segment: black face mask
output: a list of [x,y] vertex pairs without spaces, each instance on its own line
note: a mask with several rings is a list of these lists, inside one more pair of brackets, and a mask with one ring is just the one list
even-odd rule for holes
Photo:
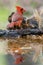
[[21,12],[23,15],[23,8],[21,8]]

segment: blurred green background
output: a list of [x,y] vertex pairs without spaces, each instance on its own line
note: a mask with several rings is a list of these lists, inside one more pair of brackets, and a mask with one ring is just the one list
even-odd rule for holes
[[9,10],[8,9],[4,7],[0,7],[0,19],[1,23],[3,20],[5,22],[6,21],[9,14]]

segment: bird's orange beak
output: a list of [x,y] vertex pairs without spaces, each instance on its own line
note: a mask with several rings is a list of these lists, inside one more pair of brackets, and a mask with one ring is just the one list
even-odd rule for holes
[[23,8],[23,12],[26,12],[25,8],[24,10]]

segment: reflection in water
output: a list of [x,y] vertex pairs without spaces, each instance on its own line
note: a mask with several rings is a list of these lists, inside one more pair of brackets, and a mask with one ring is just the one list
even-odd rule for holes
[[[43,59],[42,56],[43,56],[43,54],[42,54],[43,52],[42,52],[43,51],[42,48],[43,48],[43,38],[41,38],[41,36],[37,36],[36,38],[35,36],[28,37],[27,39],[22,39],[21,37],[20,39],[11,40],[9,41],[8,45],[10,49],[10,52],[13,49],[13,51],[17,50],[18,48],[26,47],[27,48],[28,47],[28,48],[31,47],[30,49],[24,49],[24,50],[22,49],[22,51],[20,52],[21,54],[24,53],[24,54],[30,54],[30,52],[34,52],[34,54],[33,54],[33,59],[32,59],[34,62],[36,62],[40,56],[41,57],[40,59],[41,59],[41,62]],[[42,58],[42,59],[41,58]]]
[[[37,65],[40,63],[43,65],[43,36],[27,36],[27,38],[20,38],[16,39],[18,38],[14,39],[0,39],[0,55],[1,53],[6,55],[10,54],[14,57],[12,58],[16,58],[14,56],[15,53],[19,54],[23,55],[23,56],[26,62],[26,59],[30,59],[27,57],[28,55],[30,58],[31,54],[33,56],[31,58],[32,62],[36,63],[36,65]],[[25,56],[26,54],[27,56]],[[16,51],[17,52],[15,52],[15,51]],[[6,59],[7,59],[7,58],[6,57]],[[30,62],[31,62],[31,61],[30,60]],[[38,63],[38,64],[37,64],[37,63]]]

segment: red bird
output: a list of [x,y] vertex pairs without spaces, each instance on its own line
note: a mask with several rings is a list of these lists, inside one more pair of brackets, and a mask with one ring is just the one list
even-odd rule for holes
[[8,28],[14,28],[14,26],[16,26],[20,27],[23,19],[23,17],[24,19],[23,14],[25,11],[22,7],[18,6],[16,6],[16,10],[17,10],[12,16],[12,22],[8,24]]

